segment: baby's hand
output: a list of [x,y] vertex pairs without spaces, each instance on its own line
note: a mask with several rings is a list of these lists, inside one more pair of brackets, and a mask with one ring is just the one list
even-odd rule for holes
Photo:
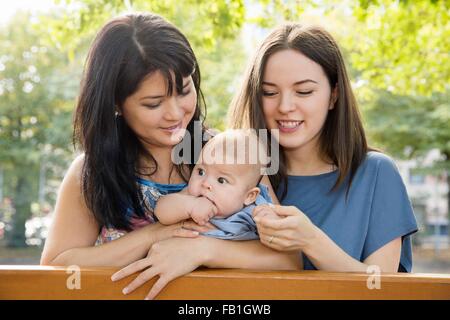
[[190,215],[193,220],[198,224],[204,226],[202,225],[206,225],[209,220],[217,214],[217,208],[210,200],[205,197],[201,196],[202,197],[198,197],[194,200],[194,204],[191,210],[191,214]]
[[270,205],[266,204],[268,205],[260,205],[255,207],[252,214],[254,219],[256,217],[262,218],[263,217],[267,217],[275,219],[278,219],[282,217],[278,216],[276,212],[272,209]]

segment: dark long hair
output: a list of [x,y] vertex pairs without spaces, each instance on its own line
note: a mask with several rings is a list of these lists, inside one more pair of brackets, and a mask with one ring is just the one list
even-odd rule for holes
[[[244,128],[267,129],[262,108],[262,84],[265,67],[270,56],[279,51],[290,49],[298,51],[321,66],[328,79],[331,89],[337,88],[338,96],[333,109],[329,111],[328,115],[320,134],[319,145],[321,156],[332,161],[339,171],[339,175],[331,191],[336,190],[345,180],[349,176],[347,194],[356,171],[365,158],[369,149],[356,100],[351,88],[344,61],[338,46],[334,39],[327,31],[315,26],[307,27],[294,23],[290,23],[275,29],[262,43],[246,73],[241,91],[237,94],[232,103],[229,114],[229,126],[233,128]],[[284,152],[280,152],[279,167],[279,172],[269,177],[275,190],[284,182],[284,187],[281,199],[287,194],[287,177],[286,162]],[[281,145],[279,150],[283,151]]]
[[[159,16],[145,13],[136,13],[118,17],[111,20],[98,33],[89,51],[85,66],[81,89],[74,118],[74,143],[80,146],[85,155],[84,164],[82,171],[82,192],[87,205],[99,224],[130,231],[131,225],[125,213],[127,209],[132,209],[135,216],[139,218],[145,218],[146,209],[136,178],[139,174],[139,157],[144,156],[151,160],[154,165],[153,173],[157,171],[158,164],[149,152],[143,146],[122,117],[115,115],[116,108],[120,109],[127,97],[134,93],[143,79],[149,74],[158,70],[164,74],[168,85],[168,96],[174,92],[181,93],[183,78],[191,75],[198,98],[193,117],[186,129],[193,138],[194,121],[203,121],[206,110],[203,96],[200,90],[200,70],[194,53],[186,37],[174,26]],[[189,177],[181,164],[175,167],[182,178],[187,182]],[[189,165],[191,171],[196,159],[192,158]]]

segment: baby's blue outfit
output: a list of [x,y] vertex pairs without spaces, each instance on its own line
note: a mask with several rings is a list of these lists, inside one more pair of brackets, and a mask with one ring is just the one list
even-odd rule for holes
[[[250,240],[259,239],[255,222],[252,217],[252,210],[258,205],[272,203],[267,186],[259,184],[260,193],[257,197],[254,203],[241,209],[240,211],[226,218],[213,218],[209,220],[217,229],[202,233],[202,235],[208,236],[221,239],[234,240]],[[138,178],[138,182],[141,186],[144,201],[146,202],[148,208],[154,209],[157,201],[160,197],[169,194],[179,192],[188,186],[186,183],[176,184],[162,184]],[[157,221],[156,216],[152,215],[153,221]]]
[[253,209],[258,205],[267,204],[272,202],[268,189],[265,185],[259,184],[260,193],[253,204],[246,206],[236,213],[226,218],[213,218],[208,221],[219,229],[209,231],[201,234],[209,236],[216,238],[228,240],[254,240],[259,238],[256,225],[252,217]]

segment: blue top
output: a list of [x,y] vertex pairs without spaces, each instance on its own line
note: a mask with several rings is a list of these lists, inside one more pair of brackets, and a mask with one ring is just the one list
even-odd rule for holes
[[146,203],[148,208],[155,209],[156,203],[160,196],[169,194],[179,192],[187,186],[187,183],[171,184],[166,184],[158,183],[148,180],[140,178],[137,178],[137,181],[140,185],[143,198]]
[[[346,202],[346,194],[348,183],[348,177],[342,185],[334,192],[330,192],[338,176],[337,171],[314,176],[288,176],[288,191],[286,197],[281,201],[281,205],[293,205],[306,214],[312,222],[328,235],[336,244],[348,254],[359,261],[363,261],[374,252],[396,238],[402,237],[401,259],[398,271],[411,272],[412,266],[411,234],[417,231],[417,225],[409,198],[405,186],[394,162],[387,156],[377,152],[369,152],[366,158],[356,172]],[[304,269],[316,269],[307,257],[303,254]],[[276,193],[280,199],[285,186],[281,184]]]
[[272,202],[268,189],[265,185],[259,184],[260,193],[253,204],[246,206],[239,211],[226,218],[213,218],[208,221],[218,228],[201,234],[225,240],[250,240],[259,239],[257,228],[252,216],[253,209],[258,205],[267,204]]
[[[186,183],[176,184],[162,184],[140,178],[137,178],[142,195],[142,199],[141,208],[147,209],[144,217],[136,217],[132,208],[128,206],[124,208],[124,212],[131,225],[132,230],[140,228],[150,223],[154,223],[156,221],[156,217],[154,214],[154,210],[157,200],[163,195],[180,191],[186,187]],[[102,226],[98,237],[96,241],[96,245],[99,245],[113,241],[125,235],[128,231],[117,229],[111,226],[106,225]]]

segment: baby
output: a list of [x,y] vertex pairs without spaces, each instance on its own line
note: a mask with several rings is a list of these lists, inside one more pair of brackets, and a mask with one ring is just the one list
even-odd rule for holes
[[252,212],[256,205],[266,204],[272,202],[266,186],[259,184],[265,169],[266,152],[256,135],[249,130],[234,130],[221,133],[212,138],[204,147],[194,168],[187,187],[180,192],[163,196],[157,201],[154,213],[160,223],[167,225],[191,218],[200,225],[205,225],[208,221],[217,228],[202,234],[222,239],[243,240],[258,239],[256,225],[252,217]]

